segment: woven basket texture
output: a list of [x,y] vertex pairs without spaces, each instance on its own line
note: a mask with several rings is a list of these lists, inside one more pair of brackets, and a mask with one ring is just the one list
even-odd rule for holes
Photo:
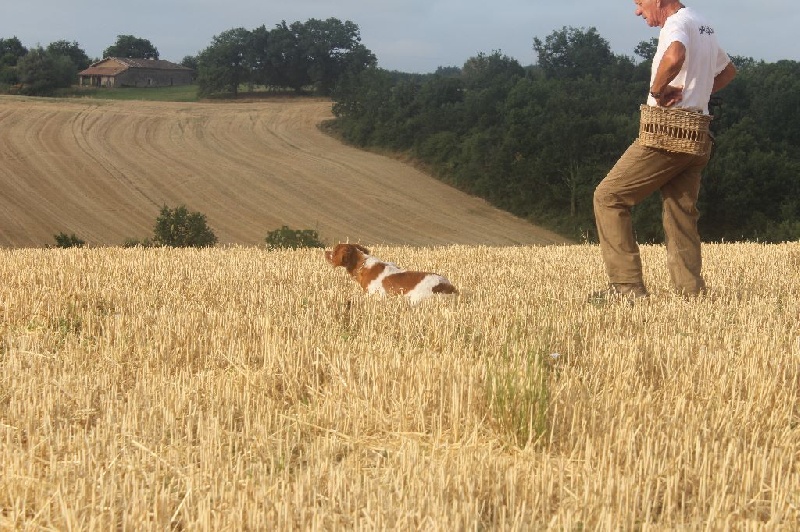
[[641,113],[640,127],[638,141],[642,145],[674,152],[698,155],[706,155],[711,147],[711,139],[709,131],[709,127],[712,117],[696,111],[678,108],[667,108],[642,105],[640,109]]

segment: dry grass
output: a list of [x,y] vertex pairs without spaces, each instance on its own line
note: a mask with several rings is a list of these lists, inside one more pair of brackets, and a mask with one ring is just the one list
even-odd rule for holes
[[458,299],[437,299],[412,308],[399,299],[375,299],[360,294],[343,272],[325,266],[319,251],[267,252],[253,247],[197,251],[160,249],[0,250],[0,527],[71,530],[384,529],[456,530],[698,528],[794,527],[800,518],[800,243],[777,245],[706,245],[706,273],[712,297],[687,302],[668,293],[663,247],[643,247],[646,279],[655,297],[642,305],[587,306],[582,298],[604,278],[595,246],[489,248],[458,246],[435,248],[375,247],[377,256],[410,267],[440,271],[463,289]]

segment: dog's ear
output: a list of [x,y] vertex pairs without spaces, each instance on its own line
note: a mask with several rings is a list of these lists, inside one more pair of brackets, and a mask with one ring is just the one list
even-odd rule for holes
[[356,245],[350,244],[342,244],[339,250],[339,263],[343,266],[350,272],[357,266],[358,256]]
[[328,261],[335,266],[342,266],[351,273],[357,267],[362,254],[369,254],[368,249],[358,244],[340,243],[335,246],[332,251],[325,251],[325,256]]
[[361,261],[363,261],[364,255],[369,255],[369,250],[364,246],[357,244],[341,244],[342,248],[341,261],[341,265],[343,266],[351,273],[356,269]]

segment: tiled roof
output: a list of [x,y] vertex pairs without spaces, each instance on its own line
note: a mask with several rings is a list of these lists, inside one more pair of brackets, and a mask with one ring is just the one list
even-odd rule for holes
[[79,75],[111,76],[115,76],[128,69],[128,67],[111,67],[95,66],[91,66],[86,69],[80,72]]
[[143,68],[165,70],[192,70],[186,67],[164,60],[127,58],[112,58],[132,68]]
[[170,70],[191,71],[192,69],[164,60],[126,58],[108,57],[91,65],[86,69],[79,73],[80,75],[113,76],[132,68],[140,68],[160,70]]

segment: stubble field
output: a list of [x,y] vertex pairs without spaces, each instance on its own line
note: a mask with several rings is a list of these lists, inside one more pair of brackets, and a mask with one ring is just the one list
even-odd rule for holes
[[754,529],[792,529],[800,519],[800,243],[778,245],[734,244],[704,246],[709,296],[688,302],[669,293],[663,247],[644,246],[645,277],[654,297],[637,306],[585,304],[584,295],[604,279],[597,247],[588,245],[495,247],[458,245],[434,247],[375,246],[374,254],[402,265],[444,273],[462,290],[460,297],[435,299],[411,308],[402,300],[365,297],[343,271],[329,268],[318,250],[270,252],[252,246],[201,250],[95,248],[63,250],[22,249],[0,250],[0,528],[76,530],[317,530]]

